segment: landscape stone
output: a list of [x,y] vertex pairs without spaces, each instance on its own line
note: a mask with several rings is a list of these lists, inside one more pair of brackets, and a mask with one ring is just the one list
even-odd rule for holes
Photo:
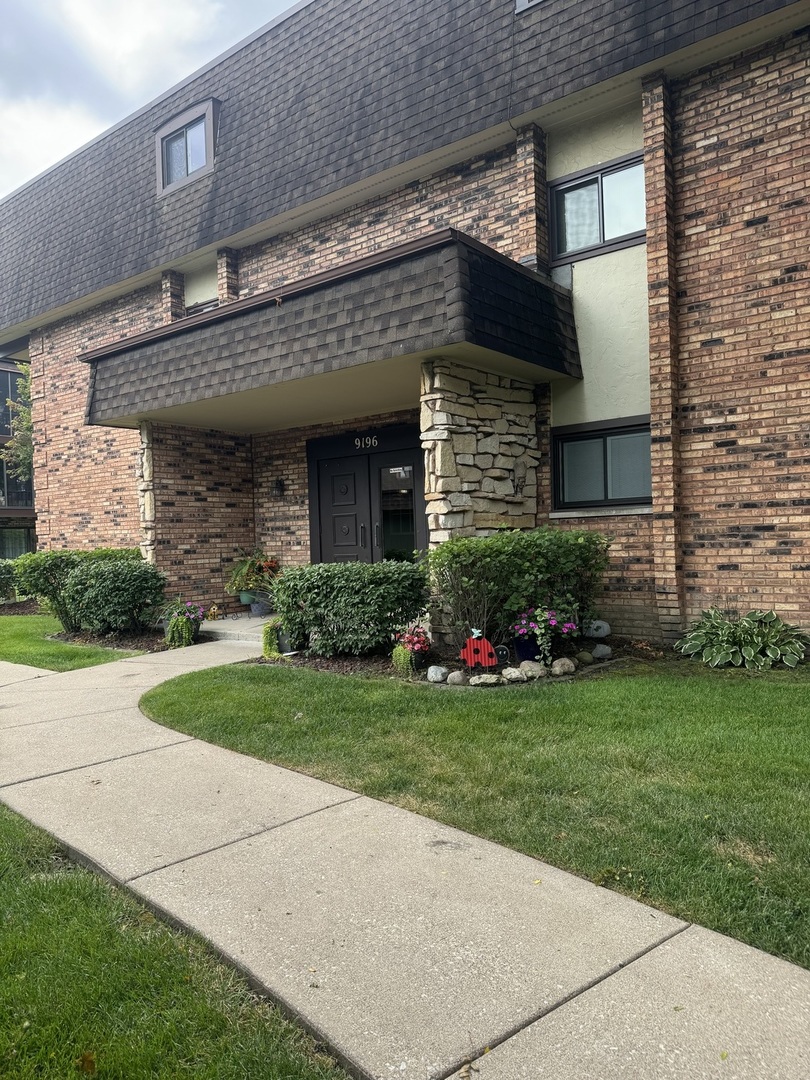
[[488,687],[497,686],[502,684],[502,680],[500,676],[496,674],[484,674],[471,677],[469,681],[469,685],[475,687]]
[[523,671],[517,668],[507,667],[502,671],[502,677],[505,682],[524,682],[528,681],[528,675]]
[[583,650],[576,654],[577,661],[581,664],[587,666],[593,664],[596,656],[587,650]]
[[469,676],[463,671],[457,670],[449,673],[446,680],[449,685],[459,685],[466,686],[469,682]]
[[613,654],[611,647],[602,643],[598,643],[592,650],[592,655],[594,660],[606,660],[611,658]]
[[447,668],[439,665],[431,665],[427,671],[427,681],[431,683],[442,683],[446,681],[449,673]]
[[548,673],[547,668],[542,663],[531,660],[525,660],[520,663],[519,670],[525,674],[528,679],[535,679],[545,677]]
[[566,657],[562,657],[554,661],[551,667],[551,676],[559,676],[571,674],[575,673],[576,667],[574,661]]
[[610,625],[605,620],[595,620],[585,626],[584,630],[585,636],[591,638],[599,640],[605,638],[610,635],[611,631]]

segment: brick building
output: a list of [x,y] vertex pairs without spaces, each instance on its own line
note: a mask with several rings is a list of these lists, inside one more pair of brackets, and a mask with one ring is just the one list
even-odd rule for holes
[[667,638],[710,602],[777,608],[786,618],[810,623],[808,519],[810,348],[808,173],[810,3],[769,0],[746,2],[575,0],[408,0],[308,0],[0,203],[0,342],[27,342],[34,392],[37,537],[41,548],[139,543],[185,595],[218,601],[236,551],[259,544],[288,564],[346,558],[375,559],[454,536],[547,523],[600,529],[616,538],[603,610],[624,633]]

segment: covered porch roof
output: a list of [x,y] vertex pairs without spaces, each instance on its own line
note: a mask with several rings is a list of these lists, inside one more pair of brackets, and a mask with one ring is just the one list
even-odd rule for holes
[[570,293],[540,275],[455,230],[449,229],[343,266],[81,354],[79,359],[92,365],[87,408],[87,423],[131,428],[144,420],[245,433],[263,432],[414,407],[418,403],[422,360],[443,357],[533,383],[581,376]]

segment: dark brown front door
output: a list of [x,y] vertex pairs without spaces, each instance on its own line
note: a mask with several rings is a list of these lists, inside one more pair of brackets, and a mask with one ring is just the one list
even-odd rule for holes
[[322,460],[318,462],[318,486],[321,517],[321,562],[349,561],[373,561],[370,539],[370,508],[368,463],[365,457],[358,458]]
[[402,427],[315,441],[308,447],[312,480],[316,481],[317,497],[311,506],[313,562],[359,561],[376,562],[386,559],[406,560],[411,558],[414,550],[427,548],[422,452],[418,445],[418,434]]

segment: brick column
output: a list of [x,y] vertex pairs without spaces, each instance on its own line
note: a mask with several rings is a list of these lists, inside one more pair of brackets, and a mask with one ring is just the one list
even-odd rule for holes
[[546,178],[546,136],[542,129],[532,124],[517,131],[516,144],[516,166],[519,194],[515,209],[518,216],[522,251],[515,256],[527,265],[532,265],[542,272],[548,272],[549,262],[548,204]]
[[163,272],[161,281],[162,291],[162,315],[164,325],[185,317],[185,304],[184,275],[174,269]]
[[676,257],[674,215],[674,187],[671,144],[671,103],[666,77],[659,72],[645,80],[642,94],[645,162],[647,263],[649,316],[649,354],[651,397],[652,483],[653,517],[652,537],[656,604],[660,629],[664,640],[674,640],[682,631],[684,606],[680,530],[680,463],[678,429],[678,343]]
[[224,248],[217,251],[217,283],[218,299],[220,304],[226,304],[239,299],[239,260],[237,251],[230,248]]

